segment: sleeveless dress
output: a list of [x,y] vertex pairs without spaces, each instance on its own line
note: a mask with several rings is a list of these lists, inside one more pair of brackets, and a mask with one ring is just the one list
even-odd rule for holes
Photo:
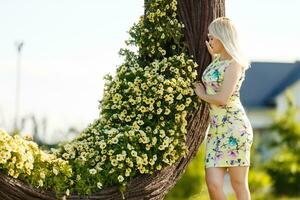
[[[206,142],[205,165],[206,168],[211,167],[223,167],[246,166],[250,166],[250,150],[253,140],[253,130],[240,99],[240,88],[245,77],[245,70],[244,68],[242,74],[237,83],[234,92],[230,97],[226,105],[218,106],[218,105],[209,103],[210,119],[209,128],[207,133]],[[217,94],[224,79],[224,73],[232,61],[233,60],[220,60],[220,56],[216,56],[218,57],[212,62],[209,65],[204,71],[202,75],[202,80],[205,86],[207,94],[212,95]]]

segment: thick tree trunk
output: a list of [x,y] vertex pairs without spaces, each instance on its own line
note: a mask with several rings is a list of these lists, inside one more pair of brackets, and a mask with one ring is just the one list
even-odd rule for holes
[[[126,189],[125,198],[128,200],[140,200],[145,199],[158,200],[162,200],[170,189],[175,185],[182,175],[190,161],[194,158],[204,138],[208,125],[208,120],[209,114],[207,105],[204,101],[199,109],[189,114],[187,118],[188,122],[187,133],[187,145],[190,153],[185,158],[181,158],[177,163],[172,166],[166,168],[151,175],[142,175],[132,180]],[[198,76],[201,77],[203,71],[210,61],[210,57],[206,49],[205,42],[207,35],[207,29],[210,22],[215,18],[221,16],[225,16],[225,0],[178,0],[178,8],[179,20],[185,24],[184,39],[190,54],[194,56],[195,61],[199,64],[198,72]],[[18,180],[8,177],[0,173],[0,200],[32,200],[39,199],[52,200],[56,199],[53,192],[48,192],[40,191]],[[111,200],[117,200],[122,199],[121,195],[116,187],[110,187],[102,190],[98,193],[93,194],[88,197],[84,197],[73,195],[67,199],[88,199]],[[145,10],[147,5],[152,0],[145,0]]]

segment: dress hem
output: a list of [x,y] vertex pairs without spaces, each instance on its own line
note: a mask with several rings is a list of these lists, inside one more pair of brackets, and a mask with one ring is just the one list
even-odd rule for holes
[[226,167],[248,167],[252,166],[248,164],[246,165],[221,165],[217,166],[219,165],[215,166],[205,166],[205,168],[211,168]]

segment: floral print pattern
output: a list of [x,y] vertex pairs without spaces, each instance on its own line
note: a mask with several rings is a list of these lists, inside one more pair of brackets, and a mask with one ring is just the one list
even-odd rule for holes
[[[210,116],[210,121],[209,128],[206,139],[206,146],[205,167],[222,167],[245,166],[250,166],[250,150],[253,140],[253,130],[240,99],[240,88],[245,77],[245,70],[244,70],[238,82],[234,91],[226,105],[221,105],[209,104]],[[231,62],[231,60],[220,60],[219,55],[205,70],[202,76],[202,80],[205,86],[207,94],[213,95],[219,92],[221,86],[224,79],[224,73]]]

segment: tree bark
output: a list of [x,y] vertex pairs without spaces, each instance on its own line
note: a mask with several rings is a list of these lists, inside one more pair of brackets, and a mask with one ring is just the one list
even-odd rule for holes
[[[207,103],[203,102],[198,110],[188,114],[187,118],[188,122],[187,131],[187,144],[189,151],[188,155],[184,158],[182,158],[173,165],[165,168],[151,175],[141,175],[133,179],[128,185],[126,189],[125,196],[125,200],[139,200],[143,199],[156,200],[162,200],[165,196],[172,188],[181,177],[190,161],[194,158],[205,136],[205,133],[208,127],[209,112]],[[225,0],[178,0],[178,10],[179,20],[185,24],[184,35],[184,41],[188,48],[190,55],[193,55],[194,59],[198,64],[198,80],[201,80],[202,73],[210,61],[210,56],[206,49],[205,41],[207,38],[208,26],[211,21],[217,17],[225,16]],[[53,192],[40,191],[18,180],[9,177],[0,172],[0,199],[5,200],[33,200],[37,199],[54,200],[56,199]],[[68,199],[76,200],[79,199],[117,200],[121,200],[122,197],[117,187],[105,188],[99,192],[87,197],[76,195],[71,195]],[[145,0],[146,7],[151,0]]]

